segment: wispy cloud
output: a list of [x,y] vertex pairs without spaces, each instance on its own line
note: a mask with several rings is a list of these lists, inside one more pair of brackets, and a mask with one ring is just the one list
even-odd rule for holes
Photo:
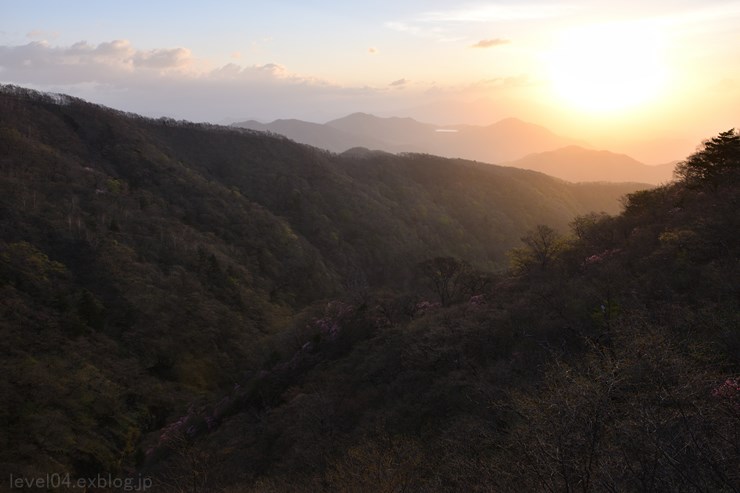
[[404,78],[401,78],[390,83],[389,85],[393,87],[402,87],[408,84],[408,80]]
[[413,34],[419,34],[423,31],[420,27],[411,25],[405,22],[394,21],[390,21],[385,23],[385,27],[395,31],[408,33]]
[[509,44],[511,41],[507,39],[497,38],[493,38],[491,39],[487,39],[481,40],[470,46],[476,48],[489,48],[502,45]]
[[517,75],[519,76],[500,77],[481,80],[472,86],[473,87],[481,89],[502,88],[518,88],[531,86],[539,84],[528,75]]
[[419,16],[419,20],[423,22],[491,22],[520,20],[543,19],[564,15],[573,8],[567,5],[543,4],[530,4],[520,5],[516,4],[504,5],[488,5],[444,11],[437,11],[427,12]]
[[[474,25],[520,21],[533,21],[564,16],[573,11],[574,7],[566,4],[555,5],[544,3],[524,4],[492,4],[446,10],[429,11],[423,12],[405,19],[397,19],[384,23],[385,27],[396,31],[422,37],[433,38],[439,41],[461,41],[470,35],[469,26]],[[484,40],[480,43],[491,42],[495,43],[490,45],[480,44],[475,47],[488,47],[503,43],[504,40]]]
[[393,21],[384,23],[386,28],[399,32],[422,38],[431,39],[444,42],[461,39],[452,33],[447,27],[431,23],[426,23],[414,21],[409,22],[403,21]]
[[378,53],[379,51],[378,49],[374,47],[370,47],[369,49],[368,47],[368,53],[372,55],[374,55]]
[[158,69],[174,69],[188,67],[192,62],[192,56],[190,50],[183,48],[176,48],[172,49],[158,49],[147,51],[137,51],[131,58],[135,67],[142,67]]

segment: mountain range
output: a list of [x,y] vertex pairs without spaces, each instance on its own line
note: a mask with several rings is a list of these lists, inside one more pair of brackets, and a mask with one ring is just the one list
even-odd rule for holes
[[430,492],[611,491],[739,491],[737,427],[740,399],[740,312],[738,308],[740,133],[721,133],[679,166],[676,182],[653,188],[633,183],[571,183],[536,171],[417,153],[393,153],[356,146],[339,154],[253,130],[136,116],[69,97],[0,85],[0,375],[0,490],[21,489],[37,478],[114,478],[126,488],[89,488],[97,491],[144,490],[166,493],[189,491],[236,493],[408,491]]
[[[359,149],[340,155],[250,130],[141,118],[65,96],[45,94],[5,85],[0,90],[0,280],[5,310],[2,373],[10,376],[0,389],[4,418],[15,425],[3,430],[0,462],[5,472],[61,467],[88,475],[134,461],[139,437],[161,428],[177,411],[200,397],[211,395],[293,351],[292,325],[303,310],[347,292],[361,297],[371,290],[404,288],[413,284],[419,264],[434,257],[455,257],[482,271],[499,271],[508,265],[507,253],[531,227],[546,223],[564,231],[575,217],[593,211],[618,212],[621,196],[646,187],[638,184],[570,184],[537,172],[420,154],[396,155]],[[48,420],[55,422],[53,436],[46,433]]]
[[280,134],[298,142],[340,153],[352,148],[361,147],[395,153],[406,152],[418,152],[537,170],[568,181],[595,181],[636,182],[658,184],[670,181],[675,163],[654,166],[644,164],[625,155],[589,149],[587,143],[558,135],[544,127],[512,118],[505,119],[489,126],[457,125],[444,126],[422,123],[410,118],[383,118],[363,113],[356,113],[322,124],[293,120],[276,120],[270,123],[260,123],[253,120],[234,123],[238,127]]
[[277,133],[299,142],[338,152],[354,147],[364,147],[392,152],[421,152],[443,156],[476,160],[493,163],[511,160],[532,152],[537,152],[580,143],[573,139],[559,136],[543,127],[513,118],[506,119],[489,126],[457,125],[443,126],[418,122],[411,118],[383,118],[364,113],[356,113],[334,120],[323,124],[311,123],[298,120],[278,120],[265,124],[254,121],[237,122],[233,126]]

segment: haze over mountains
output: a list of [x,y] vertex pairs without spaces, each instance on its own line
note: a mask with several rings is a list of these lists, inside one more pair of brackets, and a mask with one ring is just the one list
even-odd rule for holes
[[359,147],[390,152],[418,152],[466,159],[536,170],[569,181],[594,181],[637,182],[655,184],[667,182],[672,178],[673,163],[656,166],[647,165],[625,155],[588,149],[587,143],[558,135],[544,127],[514,118],[508,118],[488,126],[460,125],[443,126],[418,122],[411,118],[383,118],[364,113],[355,113],[348,116],[321,124],[292,119],[262,123],[252,120],[232,124],[239,127],[280,134],[298,142],[340,153],[352,148]]
[[652,166],[646,165],[624,154],[619,154],[602,150],[593,150],[574,145],[550,151],[530,154],[520,159],[508,162],[503,164],[514,167],[533,170],[574,182],[607,181],[613,182],[634,181],[655,184],[665,183],[671,179],[675,167],[675,163]]
[[418,122],[411,118],[383,118],[364,113],[356,113],[322,124],[310,123],[297,120],[277,120],[267,124],[251,121],[235,123],[234,126],[278,133],[296,141],[337,152],[342,152],[353,147],[364,147],[392,152],[421,152],[448,157],[456,157],[494,163],[515,159],[532,152],[538,152],[581,143],[573,139],[559,136],[543,127],[512,118],[506,119],[488,126],[456,125],[443,126]]

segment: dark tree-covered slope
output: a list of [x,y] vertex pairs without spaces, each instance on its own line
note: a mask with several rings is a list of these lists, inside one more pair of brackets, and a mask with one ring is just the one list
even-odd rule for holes
[[[371,293],[384,299],[385,319],[402,322],[415,313],[425,284],[415,266],[429,259],[454,257],[461,267],[454,302],[491,281],[482,271],[501,270],[508,262],[506,253],[528,230],[543,222],[563,230],[576,215],[594,211],[615,212],[618,197],[640,185],[571,185],[537,173],[422,155],[335,155],[286,140],[245,131],[166,120],[149,120],[68,98],[5,86],[0,91],[0,326],[2,334],[0,472],[31,475],[67,471],[82,478],[108,471],[122,474],[136,466],[158,468],[157,456],[170,457],[152,438],[185,415],[201,416],[238,384],[237,401],[224,404],[219,420],[241,409],[266,409],[282,399],[276,390],[291,387],[294,373],[274,373],[273,368],[290,368],[299,375],[321,361],[334,361],[371,336],[382,319],[369,303]],[[259,384],[265,401],[256,407],[238,395]],[[307,342],[326,345],[328,352],[301,359]],[[356,320],[353,336],[338,335],[336,321]],[[272,372],[277,380],[254,380],[263,371]],[[203,421],[192,429],[201,434]]]
[[740,197],[739,133],[731,130],[711,140],[680,166],[682,178],[674,184],[631,194],[621,215],[586,214],[573,221],[570,235],[564,236],[541,224],[522,237],[522,246],[512,252],[512,270],[478,287],[477,295],[445,300],[443,296],[466,278],[465,262],[449,258],[430,259],[419,273],[430,289],[419,287],[412,293],[372,293],[360,300],[337,300],[296,318],[294,352],[223,396],[221,401],[191,409],[161,435],[148,437],[149,452],[141,470],[172,492],[193,484],[207,491],[241,492],[326,491],[584,491],[737,492],[740,485],[740,284],[737,201]]

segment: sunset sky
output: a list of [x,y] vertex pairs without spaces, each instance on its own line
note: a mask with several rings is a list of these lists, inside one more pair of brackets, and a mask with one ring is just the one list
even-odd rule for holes
[[0,0],[0,82],[71,94],[105,105],[142,114],[221,123],[244,119],[300,118],[320,123],[358,110],[384,116],[409,116],[426,122],[488,124],[510,116],[543,125],[560,134],[580,138],[595,146],[625,152],[650,163],[682,158],[703,139],[740,124],[740,1],[674,0],[571,1],[445,2],[431,0],[358,2],[305,0],[235,1],[134,1],[122,2],[38,0],[20,1]]

